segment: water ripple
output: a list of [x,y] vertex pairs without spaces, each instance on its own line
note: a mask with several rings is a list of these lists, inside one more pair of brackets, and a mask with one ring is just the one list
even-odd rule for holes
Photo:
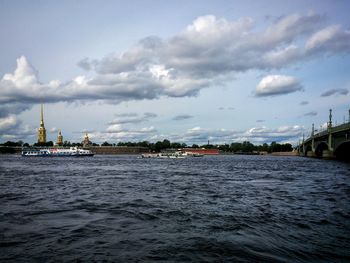
[[345,163],[293,157],[247,156],[216,156],[177,160],[140,159],[135,156],[97,156],[85,159],[69,158],[25,158],[2,155],[0,161],[0,260],[5,262],[32,261],[54,262],[58,259],[62,261],[89,261],[150,262],[154,261],[177,262],[228,262],[341,262],[350,261],[350,165]]

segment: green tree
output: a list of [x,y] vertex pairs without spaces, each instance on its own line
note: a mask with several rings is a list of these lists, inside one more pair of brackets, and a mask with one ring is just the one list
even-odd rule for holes
[[149,147],[150,145],[148,141],[141,141],[143,142],[139,142],[138,145],[138,146],[143,147]]
[[157,141],[154,146],[154,150],[158,152],[160,152],[163,148],[163,143],[161,141]]
[[251,152],[255,150],[255,146],[251,143],[248,141],[244,141],[242,145],[242,151],[245,152]]
[[231,147],[227,144],[222,144],[224,145],[219,145],[219,149],[220,151],[229,152],[230,148]]
[[71,142],[69,141],[64,141],[63,144],[64,147],[70,147],[71,146]]
[[43,147],[51,147],[55,144],[51,141],[47,141],[49,142],[42,143],[36,142],[38,143],[34,143],[34,146]]
[[180,143],[174,142],[170,144],[170,148],[176,149],[181,148],[182,148],[182,144]]
[[231,151],[234,152],[238,152],[242,151],[242,145],[243,144],[239,143],[235,142],[237,143],[231,143],[230,148]]
[[272,152],[280,152],[281,150],[281,145],[277,143],[274,141],[272,143],[271,141],[270,150]]
[[9,147],[14,147],[18,146],[16,147],[22,146],[23,142],[21,141],[16,142],[8,141],[6,142],[2,145]]
[[165,139],[164,139],[162,143],[163,145],[163,149],[165,149],[170,148],[171,144],[169,140]]

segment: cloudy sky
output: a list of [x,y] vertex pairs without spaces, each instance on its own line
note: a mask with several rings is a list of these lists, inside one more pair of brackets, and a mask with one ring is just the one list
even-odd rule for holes
[[45,124],[49,140],[56,140],[57,132],[61,129],[65,140],[81,141],[84,132],[88,132],[93,142],[152,141],[167,139],[180,142],[203,144],[209,140],[213,143],[228,143],[247,140],[259,144],[272,141],[297,143],[302,134],[309,134],[313,122],[318,130],[327,122],[329,109],[333,108],[333,122],[339,124],[349,120],[350,95],[350,2],[345,0],[241,1],[163,1],[159,0],[127,1],[28,1],[4,0],[0,3],[0,141],[21,140],[32,143],[37,140],[36,131],[39,124],[40,103],[44,103]]

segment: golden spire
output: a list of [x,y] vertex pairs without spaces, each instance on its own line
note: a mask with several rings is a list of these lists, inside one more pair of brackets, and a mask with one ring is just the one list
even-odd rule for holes
[[44,125],[43,110],[43,104],[41,104],[41,115],[40,126],[43,127]]
[[38,130],[38,143],[46,143],[46,130],[44,126],[43,109],[43,104],[41,104],[41,111],[40,126]]
[[57,137],[56,145],[57,143],[58,146],[62,146],[63,144],[63,137],[60,129]]
[[92,144],[90,140],[89,141],[88,133],[85,133],[85,136],[83,141],[82,142],[82,143],[84,147],[88,146]]

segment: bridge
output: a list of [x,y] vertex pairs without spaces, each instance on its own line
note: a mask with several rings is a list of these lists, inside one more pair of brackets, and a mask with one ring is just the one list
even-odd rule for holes
[[327,129],[321,132],[315,133],[314,124],[312,125],[312,129],[311,136],[305,140],[303,139],[302,143],[299,146],[299,152],[300,156],[315,157],[319,158],[332,159],[336,159],[350,161],[350,109],[349,112],[349,118],[348,122],[340,125],[334,126],[332,124],[332,111],[330,108],[329,120],[327,124]]

